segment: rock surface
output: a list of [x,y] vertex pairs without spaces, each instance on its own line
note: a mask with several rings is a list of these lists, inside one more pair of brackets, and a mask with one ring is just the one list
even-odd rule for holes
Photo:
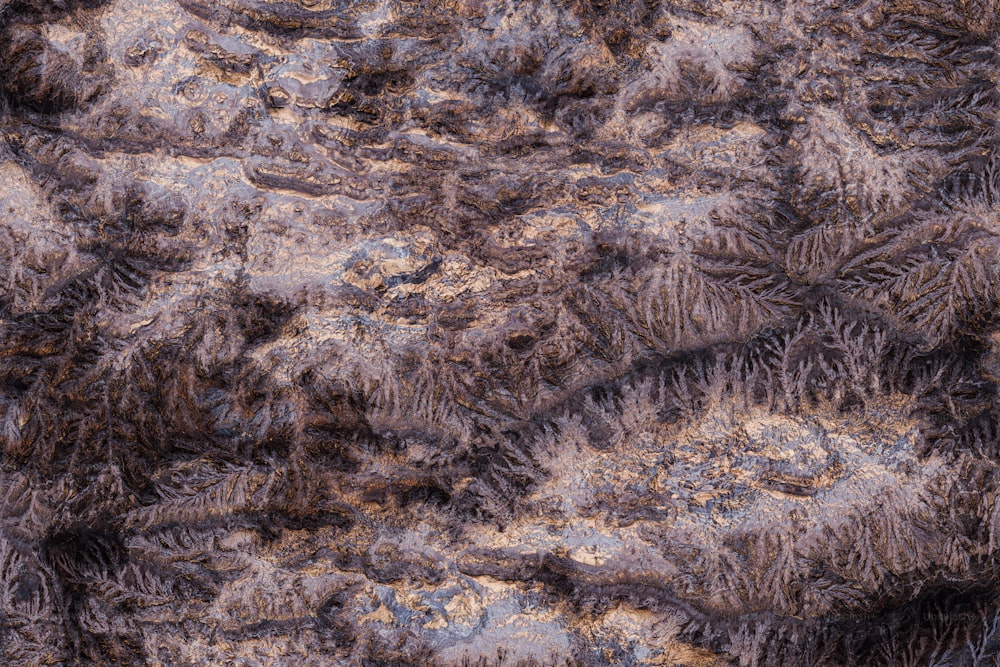
[[1000,378],[1000,156],[997,145],[1000,7],[995,0],[725,0],[369,0],[0,1],[0,647],[7,665],[992,665],[1000,650],[1000,454],[997,382]]

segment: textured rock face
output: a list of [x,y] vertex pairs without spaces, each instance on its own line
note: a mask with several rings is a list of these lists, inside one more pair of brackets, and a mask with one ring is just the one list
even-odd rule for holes
[[0,2],[0,647],[7,665],[693,665],[988,664],[1000,646],[996,574],[1000,550],[998,287],[1000,283],[1000,159],[997,149],[1000,7],[994,1],[744,2],[384,1],[153,0],[149,2]]

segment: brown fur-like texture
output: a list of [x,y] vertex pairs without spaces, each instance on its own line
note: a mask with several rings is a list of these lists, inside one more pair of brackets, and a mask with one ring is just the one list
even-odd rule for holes
[[0,663],[12,665],[483,665],[988,665],[1000,657],[1000,405],[1000,155],[997,145],[1000,7],[995,0],[671,0],[474,0],[0,1]]

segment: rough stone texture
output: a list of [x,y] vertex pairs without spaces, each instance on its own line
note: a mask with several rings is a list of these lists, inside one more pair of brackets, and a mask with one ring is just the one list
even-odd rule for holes
[[0,0],[0,640],[4,665],[993,665],[1000,650],[1000,454],[997,382],[1000,378],[1000,157],[997,144],[1000,8],[995,0],[675,0],[89,1]]

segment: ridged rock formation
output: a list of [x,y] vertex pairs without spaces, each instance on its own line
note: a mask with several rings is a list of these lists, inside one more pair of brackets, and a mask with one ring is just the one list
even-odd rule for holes
[[7,665],[197,666],[466,665],[987,665],[1000,656],[1000,317],[1000,4],[995,0],[148,0],[0,0],[0,662]]

